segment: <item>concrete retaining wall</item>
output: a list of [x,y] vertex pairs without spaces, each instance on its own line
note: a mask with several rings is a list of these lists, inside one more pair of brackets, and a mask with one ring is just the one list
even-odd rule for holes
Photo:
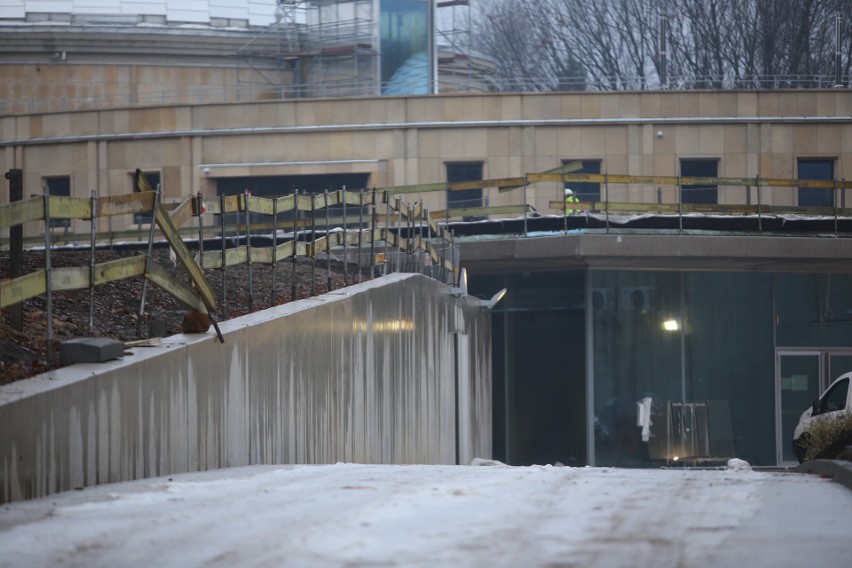
[[32,379],[0,387],[0,502],[37,497],[68,489],[175,473],[254,464],[358,462],[363,463],[457,463],[491,455],[491,355],[490,314],[474,300],[453,299],[447,286],[420,275],[395,274],[308,300],[295,302],[220,324],[226,343],[221,345],[213,334],[172,336],[156,347],[132,349],[123,359],[101,364],[66,367]]

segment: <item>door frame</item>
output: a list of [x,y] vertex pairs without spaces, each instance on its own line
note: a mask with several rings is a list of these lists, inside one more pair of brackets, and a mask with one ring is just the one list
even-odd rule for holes
[[[792,440],[784,439],[781,404],[782,400],[781,377],[781,358],[789,356],[818,356],[818,391],[816,397],[823,393],[836,376],[828,376],[829,370],[829,360],[832,355],[852,356],[852,348],[840,348],[836,347],[828,348],[813,347],[811,348],[775,348],[775,385],[774,394],[776,457],[776,465],[794,465],[795,462],[783,461],[783,454],[784,444],[790,444]],[[837,376],[841,374],[835,370],[833,374]]]

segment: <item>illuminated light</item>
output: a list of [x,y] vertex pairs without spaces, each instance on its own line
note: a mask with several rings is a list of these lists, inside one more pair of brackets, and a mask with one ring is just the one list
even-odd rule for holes
[[678,461],[679,457],[678,456],[674,456],[673,459],[673,461]]
[[388,332],[410,332],[414,331],[415,327],[414,321],[410,320],[388,320],[375,322],[370,326],[364,321],[353,321],[352,326],[353,331],[358,332],[367,332],[372,326],[372,331],[379,333]]
[[663,322],[663,328],[667,331],[678,331],[679,329],[679,325],[677,321],[675,320],[667,320]]

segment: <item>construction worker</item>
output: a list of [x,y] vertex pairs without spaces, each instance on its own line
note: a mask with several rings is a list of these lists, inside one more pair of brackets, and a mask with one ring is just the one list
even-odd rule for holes
[[565,188],[564,191],[565,208],[564,211],[565,215],[572,215],[576,212],[573,208],[572,204],[576,203],[580,201],[574,194],[573,190],[569,188]]

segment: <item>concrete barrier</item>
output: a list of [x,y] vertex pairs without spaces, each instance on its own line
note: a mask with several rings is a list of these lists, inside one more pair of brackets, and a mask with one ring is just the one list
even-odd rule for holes
[[213,334],[171,336],[155,347],[134,347],[121,360],[61,368],[35,378],[0,387],[0,502],[28,499],[75,488],[176,473],[255,464],[332,463],[336,462],[449,464],[491,457],[491,355],[490,314],[476,299],[454,298],[447,286],[421,275],[394,274],[307,300],[287,304],[219,324],[227,342],[220,344]]

